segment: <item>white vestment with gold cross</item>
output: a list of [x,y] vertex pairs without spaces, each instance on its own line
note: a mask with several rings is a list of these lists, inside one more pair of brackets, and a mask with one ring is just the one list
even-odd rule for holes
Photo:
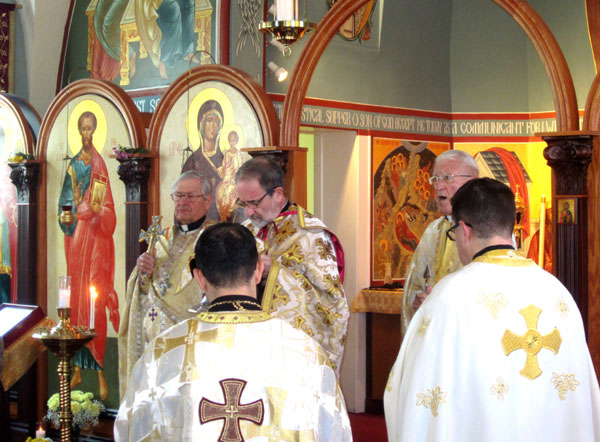
[[600,440],[600,391],[586,342],[581,315],[571,295],[556,278],[513,250],[492,250],[477,258],[468,265],[440,281],[416,313],[408,328],[397,359],[390,374],[384,397],[385,414],[389,441],[446,441],[467,442],[568,441],[591,442]]
[[422,236],[412,258],[406,277],[403,295],[401,321],[401,328],[403,336],[415,312],[413,305],[416,294],[420,292],[425,292],[425,285],[427,284],[432,287],[445,276],[462,267],[457,251],[455,243],[447,238],[446,232],[451,226],[451,217],[442,216],[429,224]]
[[[343,262],[343,252],[340,244],[337,253],[335,241],[339,242],[320,220],[296,204],[292,204],[286,211],[260,231],[249,220],[244,223],[257,238],[259,253],[267,253],[272,259],[272,265],[267,278],[262,302],[264,310],[302,330],[314,339],[324,348],[336,370],[339,371],[343,354],[349,316],[349,310],[337,262]],[[261,239],[261,231],[265,233]]]
[[153,273],[150,278],[143,278],[135,266],[128,280],[126,302],[118,335],[119,361],[119,376],[120,394],[122,398],[135,363],[142,354],[146,345],[159,334],[179,322],[195,315],[188,310],[198,308],[201,303],[204,294],[198,283],[194,279],[189,268],[189,263],[193,256],[195,243],[205,228],[215,223],[208,219],[197,229],[184,233],[176,225],[167,230],[166,234],[158,237],[155,247],[154,254],[156,261]]
[[[323,349],[307,335],[263,311],[206,313],[180,323],[163,333],[147,347],[143,356],[136,364],[115,423],[114,432],[116,441],[324,441],[352,441],[352,435],[343,397],[336,376]],[[225,394],[226,390],[238,394]]]

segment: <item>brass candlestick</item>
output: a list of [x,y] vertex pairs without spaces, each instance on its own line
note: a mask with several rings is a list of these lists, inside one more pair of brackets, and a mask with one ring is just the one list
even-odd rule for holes
[[61,423],[61,442],[70,442],[72,425],[71,394],[70,380],[71,376],[71,360],[75,353],[87,343],[97,336],[93,331],[86,327],[77,326],[73,326],[70,321],[70,313],[71,308],[57,308],[59,319],[58,324],[52,328],[46,327],[37,328],[33,338],[42,342],[59,360],[59,364],[57,370],[59,377],[59,386],[60,410],[59,419]]

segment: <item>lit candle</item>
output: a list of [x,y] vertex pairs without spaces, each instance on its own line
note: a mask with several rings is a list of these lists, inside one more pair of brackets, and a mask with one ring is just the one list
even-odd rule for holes
[[66,308],[70,307],[70,302],[71,280],[71,276],[59,276],[59,291],[58,308]]
[[38,430],[36,430],[36,438],[45,438],[46,434],[41,425],[40,426]]
[[95,287],[91,286],[90,289],[90,324],[89,328],[92,330],[94,329],[95,319],[95,305],[97,294]]

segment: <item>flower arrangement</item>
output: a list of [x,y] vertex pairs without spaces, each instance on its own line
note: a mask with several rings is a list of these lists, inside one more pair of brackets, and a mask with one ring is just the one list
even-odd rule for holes
[[12,152],[9,157],[7,161],[14,163],[19,163],[28,160],[34,160],[34,156],[31,154],[20,152]]
[[113,147],[112,149],[117,159],[125,159],[133,157],[136,154],[147,154],[150,152],[144,148],[127,147],[119,145],[118,147]]
[[[75,430],[81,430],[81,428],[88,426],[94,426],[98,424],[98,418],[101,412],[105,410],[104,404],[97,400],[93,400],[93,394],[89,392],[84,392],[77,390],[71,391],[71,397],[72,425]],[[60,400],[59,393],[55,393],[48,399],[47,404],[48,410],[45,419],[50,422],[56,427],[60,427],[60,422],[59,418],[60,410]]]

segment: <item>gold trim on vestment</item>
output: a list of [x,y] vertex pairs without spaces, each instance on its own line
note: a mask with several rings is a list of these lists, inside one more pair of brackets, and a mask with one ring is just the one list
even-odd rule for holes
[[[449,274],[450,266],[454,261],[459,259],[457,253],[456,243],[449,240],[446,234],[447,229],[452,226],[450,220],[445,216],[444,219],[439,224],[439,241],[436,248],[436,269],[434,281],[434,284],[440,281],[444,277]],[[453,270],[455,266],[453,263],[452,268]]]
[[273,259],[271,263],[271,268],[268,275],[265,285],[262,301],[262,307],[264,311],[270,312],[273,298],[273,294],[275,289],[275,284],[276,284],[279,271],[279,264],[277,260]]
[[200,321],[208,323],[225,324],[257,323],[273,319],[272,315],[264,311],[257,311],[245,310],[247,311],[221,312],[202,312],[197,315],[197,317]]
[[532,260],[521,256],[517,251],[508,249],[498,249],[489,251],[474,259],[473,262],[486,263],[508,266],[526,267],[538,265]]

